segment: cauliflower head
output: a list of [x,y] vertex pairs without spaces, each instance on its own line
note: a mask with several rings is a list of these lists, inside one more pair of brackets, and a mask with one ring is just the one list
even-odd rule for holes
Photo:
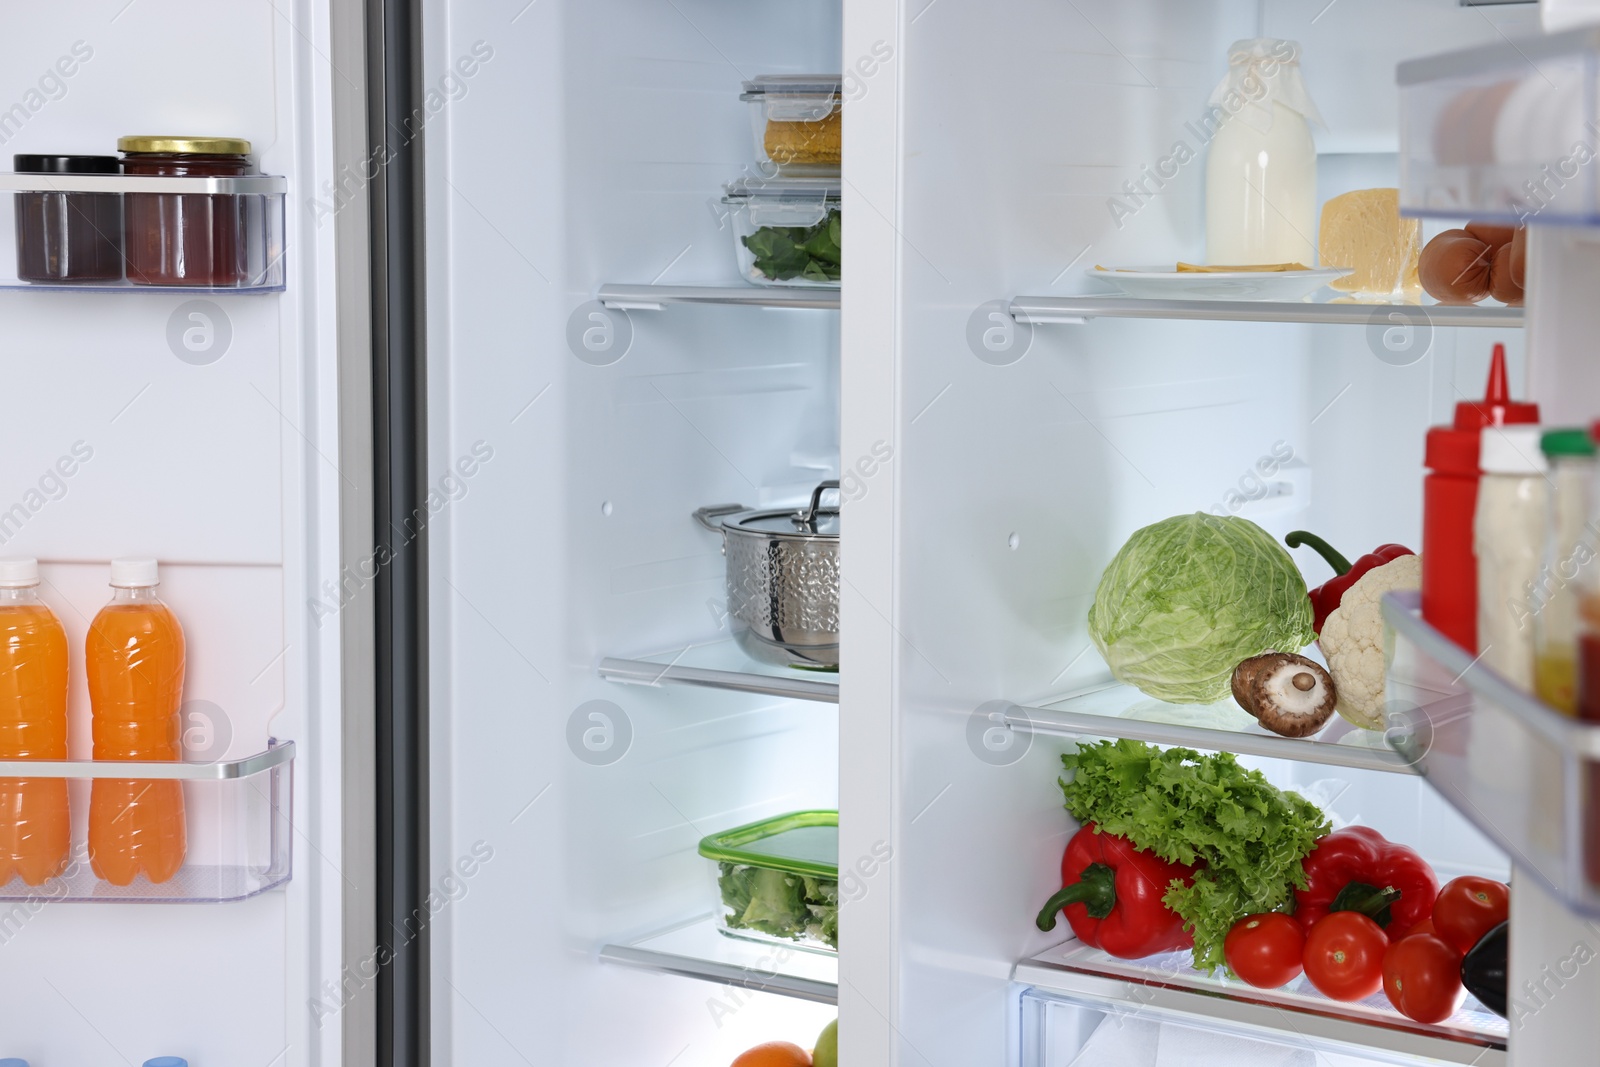
[[1407,554],[1366,573],[1344,592],[1338,607],[1326,618],[1319,642],[1337,691],[1337,711],[1343,718],[1364,729],[1381,730],[1386,727],[1384,711],[1386,660],[1380,600],[1389,591],[1421,589],[1421,556]]

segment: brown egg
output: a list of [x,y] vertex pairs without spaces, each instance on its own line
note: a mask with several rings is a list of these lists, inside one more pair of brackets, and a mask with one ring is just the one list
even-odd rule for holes
[[1526,227],[1519,227],[1511,243],[1510,266],[1511,279],[1520,288],[1526,289],[1526,253],[1527,231]]
[[1450,230],[1440,234],[1428,242],[1420,257],[1419,272],[1422,287],[1439,302],[1447,304],[1472,304],[1484,299],[1490,292],[1489,276],[1493,253],[1488,245],[1462,230]]
[[1512,265],[1512,247],[1509,243],[1500,247],[1494,254],[1489,273],[1490,296],[1510,306],[1522,306],[1524,297],[1523,287],[1515,281]]
[[1497,248],[1511,242],[1517,229],[1512,226],[1474,221],[1468,223],[1465,227],[1465,232],[1493,248]]

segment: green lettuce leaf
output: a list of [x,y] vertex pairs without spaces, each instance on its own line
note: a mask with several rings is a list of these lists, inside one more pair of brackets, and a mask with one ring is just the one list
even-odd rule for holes
[[1069,777],[1060,780],[1068,811],[1081,822],[1095,822],[1102,831],[1120,836],[1170,862],[1204,865],[1190,887],[1170,887],[1164,899],[1195,935],[1194,965],[1209,972],[1223,964],[1223,941],[1234,922],[1248,914],[1285,909],[1295,888],[1306,888],[1302,860],[1331,827],[1323,811],[1296,793],[1277,789],[1258,771],[1243,769],[1231,753],[1202,754],[1186,748],[1161,749],[1134,740],[1087,743],[1061,757]]

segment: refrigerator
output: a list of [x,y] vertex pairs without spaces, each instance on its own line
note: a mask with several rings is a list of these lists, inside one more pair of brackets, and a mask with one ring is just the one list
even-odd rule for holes
[[[1581,876],[1581,787],[1593,738],[1460,663],[1400,600],[1384,607],[1408,733],[1335,726],[1310,741],[1270,735],[1232,710],[1164,705],[1114,681],[1086,626],[1100,574],[1132,532],[1166,517],[1200,510],[1252,519],[1274,537],[1309,528],[1342,547],[1421,543],[1423,433],[1481,390],[1495,344],[1548,423],[1587,424],[1600,408],[1600,383],[1588,358],[1600,215],[1586,163],[1526,211],[1542,158],[1490,172],[1432,157],[1437,95],[1533,74],[1583,91],[1571,115],[1592,119],[1594,31],[1547,34],[1539,4],[1454,0],[452,0],[216,5],[184,0],[114,0],[13,13],[0,144],[15,153],[110,153],[119,135],[162,133],[248,137],[259,178],[180,191],[248,200],[251,267],[231,285],[43,285],[1,276],[13,402],[0,427],[0,495],[23,509],[0,552],[36,558],[73,649],[70,710],[76,849],[93,761],[81,650],[114,557],[153,556],[191,644],[182,715],[190,864],[172,886],[110,889],[82,873],[58,887],[0,886],[0,1055],[49,1064],[469,1064],[724,1066],[763,1041],[809,1048],[835,1017],[845,1065],[1575,1064],[1595,1042],[1594,975],[1570,962],[1600,904]],[[1123,961],[1033,923],[1077,825],[1062,807],[1060,755],[1102,737],[1233,753],[1276,785],[1418,850],[1442,878],[1475,874],[1514,882],[1512,977],[1555,989],[1511,1022],[1471,1001],[1442,1025],[1409,1022],[1377,997],[1341,1005],[1300,984],[1266,993],[1193,970],[1179,954]],[[1204,116],[1234,40],[1293,39],[1316,106],[1316,197],[1394,186],[1428,237],[1472,217],[1530,215],[1528,307],[1115,300],[1091,268],[1206,261]],[[837,284],[753,285],[747,191],[773,178],[748,84],[774,75],[839,85],[843,162],[801,177],[850,224],[850,269]],[[754,657],[728,579],[733,537],[695,514],[801,510],[838,482],[838,670],[795,669]],[[772,816],[838,810],[838,952],[729,935],[707,839]],[[1489,812],[1450,740],[1489,718],[1522,741],[1514,757],[1560,784]],[[9,175],[4,189],[151,194],[158,186]],[[81,443],[93,453],[71,477],[49,475]],[[1309,586],[1333,572],[1296,551]]]

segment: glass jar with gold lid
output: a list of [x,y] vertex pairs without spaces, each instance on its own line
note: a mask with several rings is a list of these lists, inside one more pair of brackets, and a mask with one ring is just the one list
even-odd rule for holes
[[[211,287],[238,286],[248,281],[247,197],[231,194],[185,193],[127,193],[125,203],[126,278],[135,284]],[[123,174],[147,176],[240,176],[255,173],[249,141],[230,137],[128,136],[119,139]]]

